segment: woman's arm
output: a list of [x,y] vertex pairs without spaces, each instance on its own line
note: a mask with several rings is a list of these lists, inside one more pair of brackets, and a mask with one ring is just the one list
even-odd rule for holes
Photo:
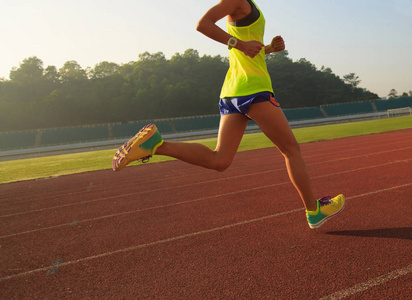
[[[221,0],[218,4],[209,9],[203,17],[199,21],[197,25],[196,29],[208,37],[216,41],[226,45],[228,41],[231,37],[228,33],[215,24],[217,22],[227,16],[236,16],[242,9],[242,0]],[[246,55],[252,58],[258,54],[264,45],[257,41],[246,41],[238,40],[237,44],[235,48],[241,51]]]
[[269,54],[273,52],[279,52],[285,50],[285,43],[282,37],[281,36],[277,36],[273,38],[271,44],[265,46],[265,54]]

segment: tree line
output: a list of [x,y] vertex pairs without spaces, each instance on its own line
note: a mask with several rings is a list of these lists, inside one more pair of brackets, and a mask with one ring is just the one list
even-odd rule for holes
[[[0,131],[18,130],[130,121],[214,114],[218,113],[218,100],[222,84],[229,65],[228,58],[220,56],[199,55],[198,50],[188,49],[183,54],[177,53],[168,60],[162,52],[152,54],[147,52],[140,54],[137,61],[121,64],[104,61],[99,63],[93,68],[84,69],[75,61],[67,61],[59,70],[54,66],[44,67],[42,60],[34,56],[24,59],[20,66],[10,70],[10,80],[0,79]],[[327,104],[366,100],[379,98],[376,94],[359,87],[359,77],[352,73],[341,78],[335,75],[330,68],[322,67],[318,69],[304,58],[293,62],[288,56],[287,51],[267,55],[267,64],[277,99],[283,108],[291,108],[315,106]]]

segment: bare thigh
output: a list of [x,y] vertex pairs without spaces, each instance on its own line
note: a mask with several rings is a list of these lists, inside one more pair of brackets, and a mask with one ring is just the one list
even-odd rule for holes
[[293,154],[297,151],[300,151],[299,146],[284,114],[280,107],[276,107],[268,101],[264,102],[256,103],[252,104],[249,110],[248,116],[255,121],[262,131],[278,148],[284,155],[289,156]]
[[237,151],[247,125],[249,120],[247,117],[239,113],[230,114],[221,116],[217,144],[215,150],[216,155],[218,160],[226,167],[228,167],[232,161]]

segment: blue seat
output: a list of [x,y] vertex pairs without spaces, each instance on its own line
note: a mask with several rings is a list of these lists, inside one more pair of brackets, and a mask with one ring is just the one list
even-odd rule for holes
[[328,116],[336,116],[349,115],[367,113],[374,113],[372,105],[370,101],[361,101],[363,102],[359,102],[343,103],[337,104],[323,105],[322,107]]
[[23,148],[27,148],[34,147],[37,131],[16,131],[14,132],[0,132],[0,149],[1,151],[18,149]]
[[319,107],[307,107],[305,108],[285,109],[283,110],[285,115],[289,122],[290,121],[294,121],[312,119],[323,118],[324,116]]

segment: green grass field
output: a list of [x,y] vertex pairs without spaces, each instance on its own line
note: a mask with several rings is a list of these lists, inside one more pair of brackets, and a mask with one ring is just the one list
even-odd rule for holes
[[[0,162],[0,184],[5,183],[19,181],[53,177],[70,174],[107,169],[111,169],[111,162],[116,149],[60,155]],[[399,118],[395,118],[330,125],[293,129],[294,133],[299,143],[312,142],[354,136],[378,133],[403,129],[412,128],[412,117],[403,117]],[[273,144],[261,133],[245,134],[240,146],[239,151],[244,151],[262,148],[273,147]],[[211,148],[215,148],[216,138],[211,138],[194,141],[203,144]],[[151,163],[170,160],[170,158],[161,156],[156,156],[151,159]]]

